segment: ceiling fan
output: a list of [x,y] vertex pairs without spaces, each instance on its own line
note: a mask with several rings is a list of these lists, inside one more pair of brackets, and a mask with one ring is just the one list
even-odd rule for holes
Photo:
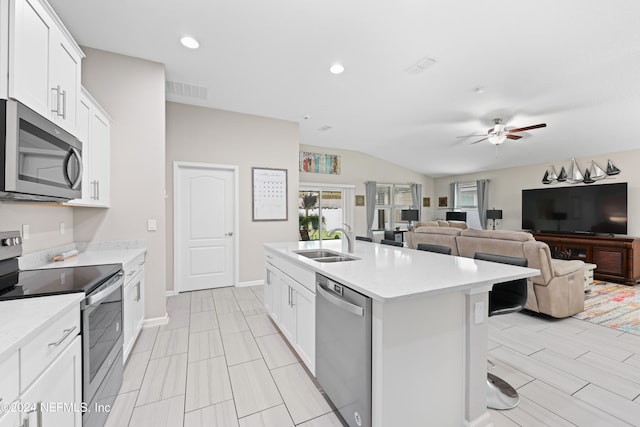
[[487,140],[492,144],[499,145],[503,143],[506,139],[517,140],[523,137],[519,135],[515,135],[515,133],[546,127],[546,123],[543,123],[529,126],[512,129],[507,129],[503,123],[501,118],[495,118],[494,121],[495,127],[488,129],[486,136],[482,135],[469,135],[464,137],[473,136],[484,136],[483,138],[469,144],[475,144]]

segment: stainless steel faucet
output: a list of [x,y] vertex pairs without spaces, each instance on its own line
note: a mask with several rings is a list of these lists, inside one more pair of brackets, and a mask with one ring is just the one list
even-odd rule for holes
[[327,235],[330,236],[336,232],[341,231],[346,238],[347,239],[348,249],[348,253],[354,253],[354,234],[351,230],[351,227],[347,224],[345,222],[344,226],[347,228],[336,228],[327,232]]

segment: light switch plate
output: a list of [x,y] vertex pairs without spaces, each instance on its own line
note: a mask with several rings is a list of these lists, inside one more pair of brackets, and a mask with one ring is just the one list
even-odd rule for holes
[[157,229],[157,221],[154,219],[148,219],[148,222],[147,227],[148,231],[156,231]]
[[474,304],[474,324],[479,325],[477,324],[481,324],[484,322],[485,312],[486,311],[484,302],[483,301],[479,301]]

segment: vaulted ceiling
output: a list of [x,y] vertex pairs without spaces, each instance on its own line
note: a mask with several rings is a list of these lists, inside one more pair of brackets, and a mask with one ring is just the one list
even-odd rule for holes
[[[167,81],[175,82],[167,96],[168,100],[299,122],[301,143],[360,151],[385,159],[432,177],[554,161],[638,148],[640,139],[640,2],[633,0],[600,1],[565,0],[517,2],[504,0],[477,1],[373,0],[50,0],[53,7],[81,45],[165,63]],[[487,142],[469,144],[480,137],[456,138],[472,134],[485,134],[498,116],[510,128],[546,122],[548,127],[527,132],[517,141],[508,140],[497,147]],[[178,40],[187,33],[200,41],[200,48],[193,51],[182,46]],[[346,70],[340,75],[330,74],[329,67],[339,61]],[[175,94],[174,89],[197,88],[196,95]],[[428,66],[411,69],[422,60]]]

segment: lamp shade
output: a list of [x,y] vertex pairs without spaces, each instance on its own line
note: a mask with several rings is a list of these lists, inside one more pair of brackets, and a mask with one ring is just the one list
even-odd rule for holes
[[498,219],[502,219],[502,210],[492,209],[488,210],[486,212],[487,219],[497,220]]
[[416,209],[403,209],[401,212],[401,220],[406,221],[416,221],[420,218],[418,218],[419,211]]

